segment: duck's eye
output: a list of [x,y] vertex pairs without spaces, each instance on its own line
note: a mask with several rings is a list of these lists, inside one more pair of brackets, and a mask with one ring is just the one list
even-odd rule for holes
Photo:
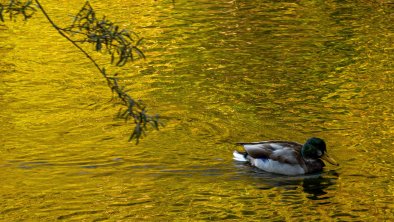
[[319,157],[323,155],[322,151],[318,150],[317,149],[317,154]]

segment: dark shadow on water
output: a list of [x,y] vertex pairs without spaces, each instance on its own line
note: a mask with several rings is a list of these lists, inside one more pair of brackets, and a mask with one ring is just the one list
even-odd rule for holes
[[243,163],[236,163],[236,167],[238,168],[238,171],[240,178],[237,179],[247,180],[251,180],[255,185],[256,183],[258,189],[264,190],[268,190],[276,187],[280,187],[287,190],[295,190],[301,186],[304,192],[308,194],[307,198],[314,200],[321,200],[328,199],[327,192],[326,190],[331,186],[335,184],[339,176],[335,170],[324,171],[320,173],[314,174],[295,176],[289,176],[270,173],[264,171]]
[[322,172],[324,173],[319,174],[319,176],[315,178],[306,178],[304,179],[302,184],[304,192],[310,194],[312,194],[307,197],[310,199],[315,200],[328,199],[327,195],[326,197],[327,192],[325,190],[336,183],[336,179],[337,180],[339,175],[336,171],[332,170],[333,171]]

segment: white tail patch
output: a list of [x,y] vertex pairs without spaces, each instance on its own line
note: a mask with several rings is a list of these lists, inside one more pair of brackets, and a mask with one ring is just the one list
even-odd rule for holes
[[234,151],[233,154],[233,159],[237,161],[243,162],[247,162],[248,161],[243,154],[240,153],[236,151]]

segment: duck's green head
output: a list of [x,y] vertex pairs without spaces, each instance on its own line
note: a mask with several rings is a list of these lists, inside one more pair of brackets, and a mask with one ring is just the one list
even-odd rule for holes
[[304,159],[322,159],[334,165],[339,165],[335,160],[328,156],[325,143],[324,140],[319,138],[314,137],[309,139],[308,139],[302,148],[301,153]]

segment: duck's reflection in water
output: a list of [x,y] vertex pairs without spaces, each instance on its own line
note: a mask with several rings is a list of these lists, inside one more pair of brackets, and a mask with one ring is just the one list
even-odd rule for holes
[[325,171],[317,174],[313,174],[296,176],[290,176],[274,174],[266,172],[250,166],[246,164],[236,164],[239,169],[242,179],[251,180],[256,184],[257,188],[263,190],[267,190],[278,187],[282,188],[286,190],[296,190],[302,187],[302,190],[307,194],[306,198],[313,200],[321,200],[330,198],[326,194],[329,187],[335,184],[339,176],[335,170]]

